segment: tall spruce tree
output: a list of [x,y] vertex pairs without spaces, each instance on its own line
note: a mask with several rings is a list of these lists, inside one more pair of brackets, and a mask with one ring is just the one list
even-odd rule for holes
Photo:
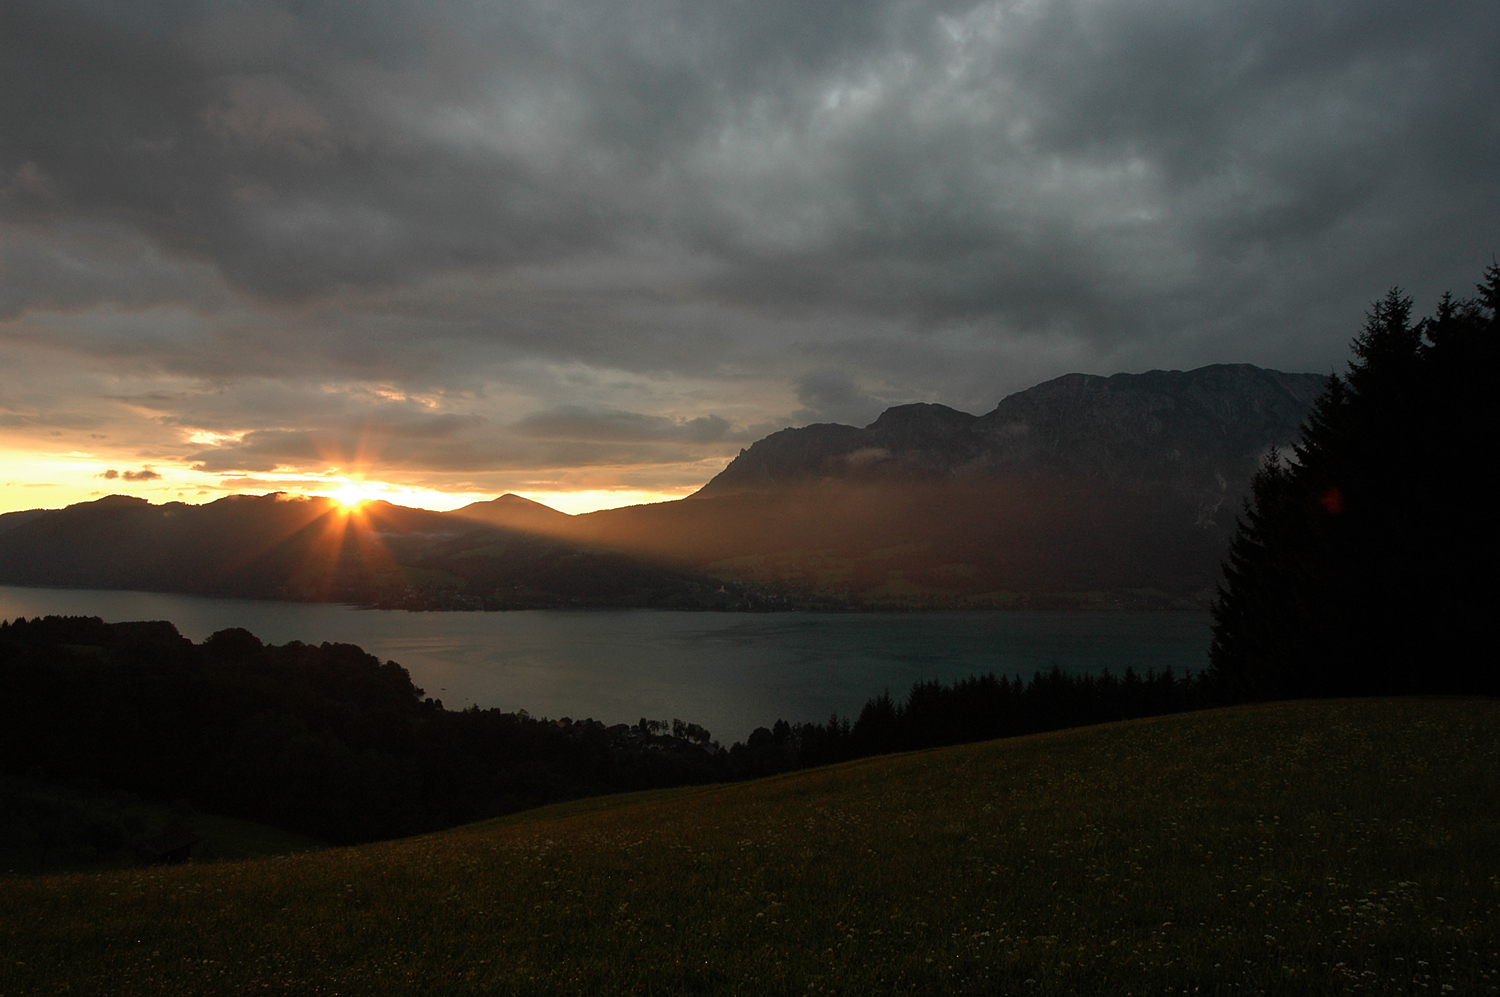
[[1443,298],[1433,316],[1412,323],[1411,300],[1395,289],[1374,305],[1353,347],[1354,357],[1346,377],[1333,376],[1309,417],[1290,459],[1273,451],[1257,474],[1229,554],[1213,611],[1212,674],[1232,699],[1429,692],[1500,693],[1500,667],[1491,632],[1497,585],[1497,523],[1491,475],[1500,450],[1500,392],[1496,385],[1500,266],[1490,266],[1474,299]]

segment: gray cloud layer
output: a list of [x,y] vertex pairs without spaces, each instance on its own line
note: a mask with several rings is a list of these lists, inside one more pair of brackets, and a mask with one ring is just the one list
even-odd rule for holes
[[[1500,13],[1486,0],[1418,5],[1372,0],[1188,3],[1135,0],[802,3],[672,0],[475,3],[98,3],[14,0],[0,13],[0,338],[38,372],[97,370],[101,388],[62,407],[99,413],[133,391],[156,390],[154,459],[179,458],[219,471],[314,463],[378,434],[389,457],[462,472],[548,461],[703,461],[785,421],[868,420],[885,404],[922,398],[982,411],[1007,392],[1054,374],[1247,360],[1292,370],[1338,364],[1367,302],[1398,281],[1424,298],[1469,285],[1500,244]],[[234,442],[172,449],[172,427],[234,433]],[[422,422],[388,418],[391,394],[422,397]],[[21,399],[0,411],[8,426],[41,417]]]

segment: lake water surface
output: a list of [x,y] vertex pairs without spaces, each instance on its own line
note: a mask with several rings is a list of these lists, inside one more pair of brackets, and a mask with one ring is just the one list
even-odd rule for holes
[[1179,674],[1205,667],[1210,623],[1205,613],[1042,612],[862,613],[724,613],[620,610],[416,613],[357,609],[339,605],[237,600],[142,592],[42,589],[0,586],[0,618],[89,614],[109,621],[168,620],[195,642],[224,627],[245,627],[268,643],[344,641],[407,667],[417,685],[452,709],[476,705],[551,717],[591,717],[610,723],[679,718],[702,724],[726,745],[779,718],[800,722],[853,714],[883,688],[901,696],[917,679],[951,680],[978,673],[1027,676],[1055,665],[1070,673],[1174,668]]

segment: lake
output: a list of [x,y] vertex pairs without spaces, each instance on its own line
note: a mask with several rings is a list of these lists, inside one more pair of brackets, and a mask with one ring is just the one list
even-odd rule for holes
[[679,718],[704,725],[726,746],[781,717],[795,723],[856,714],[868,698],[886,689],[901,697],[917,679],[949,681],[978,673],[1027,676],[1055,665],[1070,673],[1174,668],[1179,674],[1206,666],[1210,620],[1206,613],[1043,612],[851,613],[724,613],[623,610],[416,613],[359,609],[340,605],[238,600],[143,592],[43,589],[0,586],[0,618],[87,614],[110,621],[168,620],[195,642],[224,627],[244,627],[269,643],[356,643],[383,660],[394,659],[409,670],[415,682],[451,709],[475,705],[550,717],[591,717],[610,723]]

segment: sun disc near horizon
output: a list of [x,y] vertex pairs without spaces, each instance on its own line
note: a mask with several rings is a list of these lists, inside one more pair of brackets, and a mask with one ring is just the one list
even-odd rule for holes
[[374,491],[362,482],[348,482],[328,496],[338,502],[345,512],[354,512],[375,498]]

